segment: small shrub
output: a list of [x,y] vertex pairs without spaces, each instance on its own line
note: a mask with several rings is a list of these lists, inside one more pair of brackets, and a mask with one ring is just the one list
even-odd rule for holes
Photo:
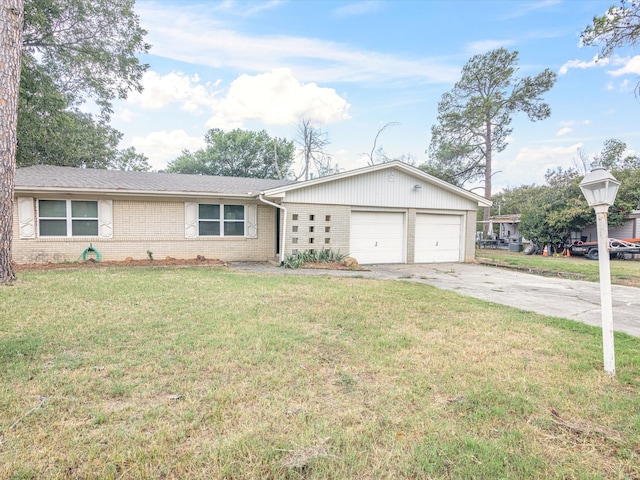
[[307,250],[291,255],[286,255],[283,266],[285,268],[300,268],[304,267],[305,263],[319,263],[340,262],[347,256],[329,249],[323,249],[321,250]]
[[153,260],[153,252],[149,250],[146,251],[147,255],[149,261]]

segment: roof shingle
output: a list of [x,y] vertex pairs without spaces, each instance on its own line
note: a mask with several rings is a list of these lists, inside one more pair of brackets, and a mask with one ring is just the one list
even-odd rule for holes
[[28,167],[16,169],[15,184],[16,190],[23,190],[43,188],[48,189],[112,191],[128,192],[193,193],[245,195],[250,194],[255,195],[264,190],[292,184],[295,180],[279,180],[250,178],[147,172],[89,169],[42,165]]

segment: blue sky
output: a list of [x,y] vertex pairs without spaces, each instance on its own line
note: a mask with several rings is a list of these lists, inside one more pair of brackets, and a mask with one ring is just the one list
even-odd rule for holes
[[533,76],[548,67],[559,74],[557,83],[545,97],[553,113],[546,121],[530,122],[524,114],[515,114],[509,146],[494,159],[494,191],[526,184],[542,184],[547,168],[572,167],[580,149],[590,156],[601,151],[604,141],[612,137],[626,142],[630,151],[640,153],[640,101],[633,93],[640,76],[640,52],[632,48],[621,49],[608,61],[594,62],[597,48],[579,46],[579,33],[617,0],[466,1],[462,0],[436,1],[330,1],[295,0],[283,1],[137,1],[136,9],[153,49],[141,59],[150,66],[143,80],[144,91],[116,104],[113,125],[124,133],[123,146],[132,146],[149,157],[153,169],[162,169],[184,149],[195,150],[204,146],[204,135],[209,128],[266,130],[270,135],[295,139],[300,118],[308,118],[329,135],[327,150],[341,169],[348,170],[366,165],[377,132],[386,123],[395,123],[381,134],[378,143],[390,158],[411,155],[418,165],[426,160],[431,128],[437,117],[437,104],[443,93],[450,91],[470,57],[500,47],[519,51],[519,76]]

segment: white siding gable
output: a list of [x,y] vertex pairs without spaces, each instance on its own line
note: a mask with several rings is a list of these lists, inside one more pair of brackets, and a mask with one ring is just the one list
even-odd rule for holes
[[[340,179],[286,192],[285,201],[295,203],[310,203],[352,205],[378,207],[420,208],[441,209],[472,210],[477,209],[477,202],[471,200],[446,190],[439,186],[428,182],[421,178],[415,177],[397,169],[386,169]],[[418,184],[422,188],[414,188]]]

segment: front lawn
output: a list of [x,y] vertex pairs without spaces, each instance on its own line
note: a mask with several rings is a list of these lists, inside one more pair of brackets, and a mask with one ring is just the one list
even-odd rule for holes
[[15,286],[0,289],[0,479],[171,479],[538,478],[640,478],[640,339],[616,333],[617,379],[611,381],[602,371],[601,335],[597,328],[499,306],[411,282],[347,278],[256,275],[202,267],[178,268],[138,267],[21,272]]

